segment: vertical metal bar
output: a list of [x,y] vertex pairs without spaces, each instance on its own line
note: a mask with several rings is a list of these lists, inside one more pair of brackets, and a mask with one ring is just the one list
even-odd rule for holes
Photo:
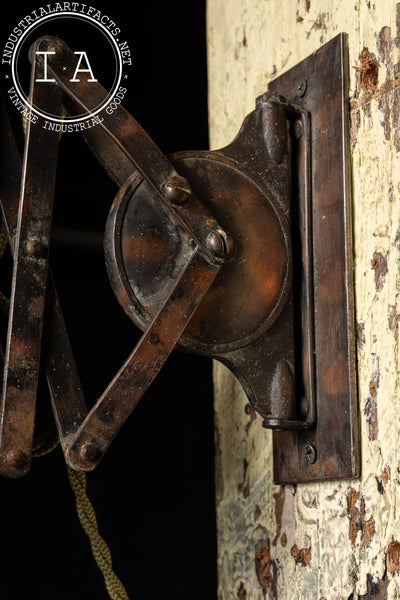
[[[28,119],[27,124],[17,229],[14,247],[14,263],[7,342],[5,355],[4,378],[1,405],[0,472],[11,477],[20,476],[29,470],[30,464],[39,371],[41,342],[48,266],[48,256],[57,160],[58,134],[36,126]],[[61,108],[63,94],[57,85],[45,83],[39,85],[35,82],[40,68],[35,61],[32,66],[30,90],[31,102],[47,109]]]

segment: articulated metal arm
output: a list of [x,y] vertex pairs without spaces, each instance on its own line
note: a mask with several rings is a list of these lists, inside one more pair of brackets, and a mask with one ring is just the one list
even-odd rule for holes
[[[182,202],[190,193],[190,187],[132,118],[123,110],[104,129],[114,144],[129,160],[132,172],[139,168],[170,212],[185,241],[186,255],[172,288],[166,296],[158,313],[132,353],[91,411],[87,413],[80,382],[52,277],[47,272],[59,133],[27,123],[23,170],[15,153],[13,168],[16,178],[2,181],[1,193],[3,217],[7,227],[14,260],[14,267],[1,406],[0,473],[14,478],[25,474],[30,468],[37,391],[41,353],[43,325],[45,330],[44,351],[45,365],[53,409],[65,456],[70,465],[80,470],[90,470],[97,464],[114,437],[161,368],[214,279],[223,261],[221,256],[214,257],[213,234],[223,235],[214,218],[206,214],[201,228],[194,232],[170,203],[168,196],[175,202]],[[71,92],[57,74],[57,83],[35,83],[38,78],[43,78],[43,63],[40,54],[31,53],[37,57],[32,66],[30,97],[33,104],[40,104],[50,111],[61,107],[64,92]],[[15,180],[21,170],[21,185],[18,218],[15,223]],[[38,40],[36,48],[42,50],[55,40]],[[76,64],[76,57],[62,44],[63,53]],[[9,125],[3,113],[3,130],[10,132]],[[102,94],[104,90],[96,83],[95,92]],[[80,98],[73,96],[73,104],[84,102]],[[13,137],[7,133],[7,142]],[[102,153],[98,146],[94,152]]]

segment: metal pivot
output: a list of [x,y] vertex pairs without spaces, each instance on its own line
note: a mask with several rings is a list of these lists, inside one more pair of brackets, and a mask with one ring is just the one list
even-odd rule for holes
[[[29,457],[34,411],[35,389],[19,382],[17,402],[8,402],[14,351],[19,365],[26,352],[24,340],[34,339],[37,347],[30,363],[37,372],[41,342],[41,328],[44,319],[44,357],[53,409],[66,460],[76,469],[91,470],[98,462],[174,347],[215,358],[228,366],[241,382],[249,400],[262,417],[264,426],[274,429],[275,479],[283,483],[357,475],[359,467],[357,439],[349,211],[347,177],[346,52],[344,35],[339,36],[269,86],[270,90],[257,99],[255,110],[247,116],[234,142],[217,151],[181,152],[166,158],[130,114],[121,107],[83,135],[90,148],[120,188],[107,220],[105,238],[106,264],[113,289],[126,314],[145,332],[137,346],[88,414],[51,276],[46,289],[47,256],[22,241],[25,223],[36,223],[36,215],[20,210],[15,247],[14,288],[6,359],[0,451],[0,472],[14,477],[25,473],[30,463],[17,457]],[[71,114],[81,114],[104,99],[106,90],[83,74],[81,85],[72,87],[67,75],[76,65],[76,58],[63,41],[56,38],[44,37],[36,42],[40,50],[32,69],[41,68],[41,57],[50,44],[58,57],[47,65],[57,102],[64,102]],[[25,281],[40,272],[41,299],[32,336],[23,324],[18,326],[22,342],[13,342],[14,322],[20,311],[26,312],[30,297],[23,292]],[[29,149],[34,140],[28,136],[24,173],[45,171],[30,158]],[[44,183],[43,211],[51,218],[52,184]],[[25,251],[31,271],[20,276]],[[30,425],[14,439],[9,432],[24,429],[26,414]],[[29,388],[29,411],[24,399]],[[23,454],[9,454],[19,446]],[[55,161],[48,168],[55,171]]]

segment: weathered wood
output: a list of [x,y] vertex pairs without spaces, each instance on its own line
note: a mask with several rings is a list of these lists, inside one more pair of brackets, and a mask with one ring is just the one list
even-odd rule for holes
[[211,146],[216,149],[229,142],[246,114],[253,109],[255,98],[266,90],[268,83],[341,31],[349,33],[351,92],[351,135],[353,192],[356,313],[358,328],[358,378],[362,447],[362,475],[360,479],[319,484],[278,487],[272,484],[271,433],[261,428],[261,421],[249,407],[238,383],[221,365],[215,365],[215,398],[217,454],[217,499],[219,558],[219,600],[259,600],[266,598],[319,600],[394,599],[400,596],[400,514],[397,508],[400,479],[399,356],[398,349],[400,306],[399,252],[400,248],[400,56],[400,6],[393,1],[361,0],[317,0],[208,0],[208,21],[209,99]]

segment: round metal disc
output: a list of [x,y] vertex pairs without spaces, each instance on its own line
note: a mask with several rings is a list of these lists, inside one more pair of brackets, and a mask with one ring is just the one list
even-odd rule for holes
[[[181,345],[201,353],[213,355],[242,347],[264,333],[279,315],[287,297],[290,275],[288,228],[286,221],[271,193],[255,182],[232,161],[215,152],[176,154],[171,159],[178,173],[187,178],[195,195],[229,235],[233,238],[235,249],[233,257],[223,265],[214,282],[186,328]],[[162,201],[146,181],[137,175],[121,188],[111,210],[106,229],[106,262],[113,288],[125,311],[144,330],[162,305],[173,286],[191,248],[192,242],[178,225]],[[184,218],[191,226],[190,199],[184,209]]]

